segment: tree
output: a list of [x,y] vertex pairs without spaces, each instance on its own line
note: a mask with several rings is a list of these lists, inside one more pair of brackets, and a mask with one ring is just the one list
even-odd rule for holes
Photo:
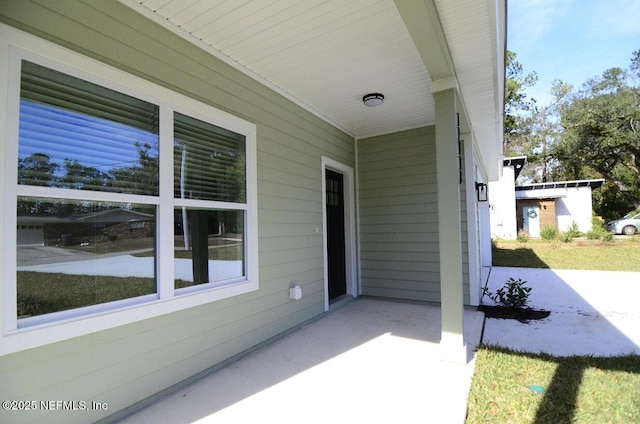
[[530,117],[529,112],[535,108],[535,99],[528,100],[524,90],[528,87],[533,86],[537,81],[537,74],[534,72],[524,75],[523,67],[516,59],[517,56],[515,52],[507,51],[506,58],[505,105],[504,126],[504,138],[503,153],[507,156],[512,156],[527,155],[532,149],[530,145]]
[[157,195],[159,184],[159,159],[156,150],[148,143],[141,143],[137,142],[133,144],[137,150],[138,158],[137,162],[131,166],[127,167],[114,168],[109,171],[109,180],[107,183],[107,190],[121,192],[136,194]]
[[[561,111],[561,123],[565,133],[553,149],[552,155],[565,167],[578,175],[595,174],[606,179],[612,190],[618,190],[618,201],[623,198],[627,207],[618,205],[618,214],[630,209],[640,207],[640,89],[637,84],[640,73],[640,51],[635,51],[633,55],[630,68],[626,71],[620,68],[607,69],[600,77],[593,78],[584,83],[581,89]],[[603,214],[605,205],[597,205],[596,212]],[[609,194],[609,198],[617,198]]]
[[[18,184],[37,186],[54,187],[58,184],[58,179],[56,173],[60,166],[56,163],[51,161],[50,157],[43,153],[34,153],[22,159],[18,159]],[[53,203],[49,201],[41,200],[30,200],[18,198],[17,207],[17,211],[18,215],[38,214],[43,214],[52,207]]]
[[40,186],[55,186],[57,180],[55,173],[60,167],[57,163],[51,162],[51,158],[47,155],[43,153],[34,153],[22,159],[18,159],[18,183],[22,184]]
[[530,151],[527,152],[528,162],[526,172],[520,173],[522,177],[534,182],[545,182],[554,180],[557,176],[558,163],[554,159],[550,153],[562,133],[560,122],[560,111],[566,104],[572,90],[572,86],[559,80],[553,80],[551,89],[552,99],[550,103],[545,106],[534,106],[530,112],[527,119],[529,143]]
[[61,186],[66,188],[80,190],[101,190],[109,179],[108,175],[94,167],[82,165],[77,159],[64,159],[64,166],[66,173],[60,180]]
[[560,132],[559,117],[559,110],[565,102],[573,87],[559,80],[553,81],[551,89],[553,100],[547,106],[538,106],[536,99],[527,99],[525,89],[534,85],[537,81],[537,74],[534,72],[524,75],[523,66],[517,61],[515,52],[507,51],[507,76],[505,86],[504,155],[508,157],[519,156],[527,156],[527,164],[520,174],[519,181],[538,182],[547,182],[551,177],[555,164],[549,152]]

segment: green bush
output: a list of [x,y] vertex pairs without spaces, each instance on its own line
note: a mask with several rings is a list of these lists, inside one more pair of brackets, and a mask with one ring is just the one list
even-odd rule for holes
[[592,229],[586,234],[587,238],[592,240],[613,241],[615,238],[613,234],[606,229],[605,223],[603,219],[599,217],[594,215],[592,218]]
[[520,230],[517,235],[517,241],[521,243],[526,243],[528,242],[530,238],[529,234],[525,231],[524,230]]
[[603,241],[610,242],[615,240],[615,235],[610,232],[607,231],[602,235],[601,240]]
[[484,286],[483,293],[496,303],[509,308],[520,309],[524,308],[527,305],[529,296],[531,291],[531,287],[525,287],[527,281],[510,277],[502,288],[500,288],[494,293],[490,292],[487,287]]
[[596,240],[600,239],[601,235],[599,232],[592,230],[591,230],[585,234],[588,240]]
[[561,234],[560,233],[559,240],[565,243],[569,243],[573,240],[574,236],[571,235],[573,234],[569,232],[565,232]]
[[595,213],[593,213],[592,216],[592,228],[601,228],[606,229],[604,219],[599,216],[595,215]]
[[581,234],[578,225],[575,221],[572,221],[572,222],[568,229],[565,233],[568,237],[575,238],[580,236]]
[[559,234],[558,230],[554,227],[550,226],[546,226],[542,228],[541,233],[541,239],[549,241],[554,240],[558,238]]

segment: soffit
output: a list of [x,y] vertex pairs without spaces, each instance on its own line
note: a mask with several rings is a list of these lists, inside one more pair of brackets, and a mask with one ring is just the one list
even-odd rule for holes
[[[356,138],[362,138],[430,125],[436,122],[430,77],[423,60],[393,0],[234,0],[120,0],[125,4],[153,19],[194,43],[208,50]],[[434,2],[446,40],[432,40],[450,50],[464,104],[483,157],[491,171],[500,169],[501,136],[497,142],[496,125],[497,95],[495,31],[490,0],[442,0]],[[374,108],[364,107],[361,96],[372,92],[384,93],[385,100],[382,106]]]

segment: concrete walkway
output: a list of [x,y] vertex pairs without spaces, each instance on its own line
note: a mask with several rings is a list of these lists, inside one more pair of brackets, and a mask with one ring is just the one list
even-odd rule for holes
[[[360,423],[463,423],[466,412],[466,401],[474,368],[474,361],[461,365],[443,362],[440,358],[440,311],[438,307],[359,298],[345,306],[224,368],[190,385],[179,389],[124,420],[123,423],[248,423],[252,422],[303,423],[347,422]],[[480,341],[484,314],[474,311],[465,311],[465,334],[470,354]]]
[[[496,345],[533,353],[545,352],[557,356],[585,355],[602,356],[613,356],[631,353],[640,354],[640,273],[578,270],[563,270],[493,267],[488,278],[488,288],[492,292],[503,286],[510,277],[526,280],[532,289],[529,300],[531,308],[552,311],[548,318],[521,323],[516,320],[487,318],[482,343]],[[492,304],[491,300],[484,296],[482,304]]]

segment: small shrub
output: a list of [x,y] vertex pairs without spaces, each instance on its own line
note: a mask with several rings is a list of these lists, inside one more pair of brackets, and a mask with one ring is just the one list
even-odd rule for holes
[[573,239],[572,233],[568,232],[567,232],[560,234],[559,238],[560,240],[561,241],[565,243],[570,243]]
[[596,231],[592,230],[588,232],[585,234],[589,240],[599,240],[602,235],[602,234]]
[[613,241],[615,238],[613,234],[606,229],[604,221],[600,218],[595,215],[592,219],[592,228],[586,235],[588,239],[593,240]]
[[542,239],[548,241],[554,240],[558,238],[559,233],[557,229],[554,227],[550,226],[546,226],[544,227],[543,227],[540,234]]
[[601,217],[594,214],[596,213],[593,213],[592,216],[592,228],[601,228],[606,229],[605,222],[605,220]]
[[525,287],[527,281],[510,277],[502,288],[498,289],[495,293],[490,292],[485,286],[483,293],[496,303],[503,306],[516,309],[521,309],[525,307],[528,302],[528,298],[532,287]]
[[607,231],[602,235],[601,240],[603,241],[610,242],[615,240],[615,235],[610,232]]
[[525,231],[524,230],[520,230],[517,235],[517,241],[521,243],[526,243],[528,242],[530,238],[529,234]]
[[571,224],[565,233],[568,237],[575,238],[580,236],[581,234],[578,225],[574,220]]

